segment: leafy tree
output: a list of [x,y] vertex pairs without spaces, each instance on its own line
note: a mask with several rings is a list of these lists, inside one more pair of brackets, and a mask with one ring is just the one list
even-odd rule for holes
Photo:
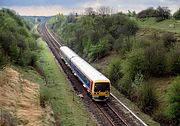
[[176,20],[180,20],[180,7],[173,15],[173,16]]
[[98,44],[95,46],[91,45],[88,55],[91,60],[95,60],[103,57],[106,55],[107,55],[107,53],[110,48],[110,47],[107,40],[105,39],[101,39],[103,40],[100,40],[99,44]]
[[157,12],[153,7],[149,7],[151,8],[148,8],[139,12],[137,15],[138,18],[143,18],[156,17],[156,14]]
[[8,60],[16,64],[24,66],[33,64],[37,58],[34,58],[35,53],[33,53],[31,52],[36,52],[38,48],[36,42],[37,36],[34,35],[29,29],[27,25],[23,19],[13,11],[8,9],[4,9],[0,10],[0,45],[1,49],[0,50],[1,58],[5,60],[3,61],[8,61]]
[[156,9],[155,9],[152,7],[148,8],[144,10],[143,10],[137,14],[137,17],[140,18],[147,18],[154,17],[158,20],[156,21],[161,21],[167,19],[169,19],[171,15],[170,11],[168,7],[160,7],[160,6]]
[[157,14],[156,15],[157,21],[161,21],[167,19],[169,19],[171,15],[170,11],[168,7],[160,7],[160,5],[157,9]]

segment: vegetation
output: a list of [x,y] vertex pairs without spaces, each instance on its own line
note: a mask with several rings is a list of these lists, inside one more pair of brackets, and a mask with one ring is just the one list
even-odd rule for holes
[[156,19],[156,21],[161,21],[167,19],[169,19],[171,15],[170,10],[169,11],[168,7],[160,7],[160,6],[156,9],[155,9],[152,7],[151,7],[147,9],[143,10],[137,14],[137,17],[140,18],[146,18],[155,17]]
[[29,28],[27,23],[19,16],[13,11],[8,9],[1,9],[0,12],[0,56],[2,57],[0,60],[0,65],[7,64],[5,63],[9,62],[23,66],[25,66],[29,65],[33,66],[37,59],[37,53],[38,47],[36,43],[36,40],[38,36],[32,33]]
[[168,91],[166,95],[166,103],[167,105],[165,109],[165,112],[168,117],[168,118],[172,119],[176,122],[177,126],[180,122],[180,110],[179,112],[180,108],[180,77],[178,77],[180,76],[176,77],[174,81],[173,80],[169,90]]
[[173,16],[176,20],[180,20],[180,7],[173,15]]
[[125,36],[125,37],[129,37],[135,34],[138,29],[138,27],[136,23],[128,17],[121,13],[110,16],[103,16],[99,15],[89,16],[83,16],[79,18],[76,17],[72,15],[69,15],[66,19],[66,17],[62,15],[58,15],[50,20],[50,25],[53,30],[61,36],[61,39],[63,39],[66,45],[70,47],[84,57],[87,57],[87,59],[92,60],[97,60],[105,56],[112,50],[116,47],[117,42],[114,41],[122,40],[121,38]]
[[[62,15],[58,15],[55,17],[50,19],[49,24],[53,31],[58,34],[67,46],[73,49],[83,57],[91,61],[96,61],[101,59],[110,54],[116,53],[119,59],[113,59],[110,61],[106,61],[108,65],[107,70],[102,69],[111,81],[113,86],[126,96],[137,104],[144,112],[149,114],[158,121],[165,124],[161,119],[166,114],[157,111],[163,111],[161,107],[164,105],[164,95],[167,89],[168,93],[170,89],[165,88],[163,93],[161,92],[163,96],[159,96],[159,89],[155,89],[159,86],[150,81],[156,78],[170,78],[180,74],[180,47],[178,34],[173,33],[175,32],[180,33],[180,23],[171,18],[170,10],[166,7],[158,7],[157,9],[149,8],[137,14],[129,12],[128,14],[119,13],[111,15],[105,14],[99,14],[91,8],[86,9],[86,15],[80,16],[72,14],[66,17]],[[143,35],[136,34],[139,28],[140,27],[143,32],[143,30],[152,31],[149,28],[153,28],[152,33],[149,31],[147,36]],[[165,121],[169,124],[174,124],[172,117],[169,122]],[[129,18],[137,15],[138,19],[134,18]]]

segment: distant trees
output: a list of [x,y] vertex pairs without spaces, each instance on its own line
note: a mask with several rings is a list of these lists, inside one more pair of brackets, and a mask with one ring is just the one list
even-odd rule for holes
[[68,23],[74,23],[76,20],[76,14],[74,13],[70,13],[67,18]]
[[180,7],[173,15],[173,16],[176,20],[180,20]]
[[96,14],[95,10],[91,7],[89,7],[85,9],[85,14],[91,16],[96,15]]
[[138,18],[145,18],[156,17],[156,15],[157,11],[152,7],[148,8],[139,12],[137,15]]
[[144,10],[143,10],[137,14],[137,17],[140,18],[147,18],[154,17],[158,20],[156,21],[161,21],[167,19],[169,19],[171,15],[170,11],[168,7],[160,7],[159,5],[159,7],[155,9],[152,7],[148,8]]
[[98,8],[98,14],[104,16],[106,16],[112,14],[112,9],[110,7],[104,6],[102,6]]
[[160,7],[160,6],[156,9],[157,13],[156,15],[157,21],[161,21],[167,19],[169,19],[171,15],[170,11],[168,7]]

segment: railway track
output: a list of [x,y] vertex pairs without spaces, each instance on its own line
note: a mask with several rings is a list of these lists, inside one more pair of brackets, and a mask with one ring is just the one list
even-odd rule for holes
[[113,126],[147,126],[147,125],[122,103],[112,94],[111,95],[110,100],[109,100],[106,102],[102,102],[100,103],[92,101],[92,100],[84,89],[80,81],[73,75],[71,71],[64,63],[61,59],[60,55],[59,54],[59,49],[63,44],[57,41],[51,34],[47,28],[46,24],[45,22],[38,26],[38,30],[40,34],[41,34],[43,38],[47,43],[49,47],[64,71],[67,75],[73,86],[77,94],[81,93],[84,96],[82,100],[83,100],[86,106],[90,112],[94,117],[98,123],[98,125]]
[[97,107],[100,109],[103,114],[111,124],[113,126],[128,126],[128,125],[119,115],[113,108],[109,103],[96,103]]

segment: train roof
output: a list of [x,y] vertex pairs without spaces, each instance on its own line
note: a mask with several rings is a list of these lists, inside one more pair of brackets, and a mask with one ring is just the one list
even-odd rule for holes
[[60,46],[60,50],[64,53],[65,53],[65,54],[78,69],[90,79],[93,81],[104,80],[105,80],[109,81],[110,80],[101,73],[93,67],[83,59],[76,54],[76,53],[66,46],[62,46],[61,48]]
[[79,70],[83,73],[90,79],[94,81],[98,81],[105,80],[109,81],[109,79],[107,78],[101,73],[93,67],[83,59],[80,57],[76,57],[72,58],[71,62],[76,66],[77,66]]
[[65,52],[67,57],[70,58],[78,56],[76,53],[66,46],[62,46],[61,48],[60,46],[60,50],[63,52]]

